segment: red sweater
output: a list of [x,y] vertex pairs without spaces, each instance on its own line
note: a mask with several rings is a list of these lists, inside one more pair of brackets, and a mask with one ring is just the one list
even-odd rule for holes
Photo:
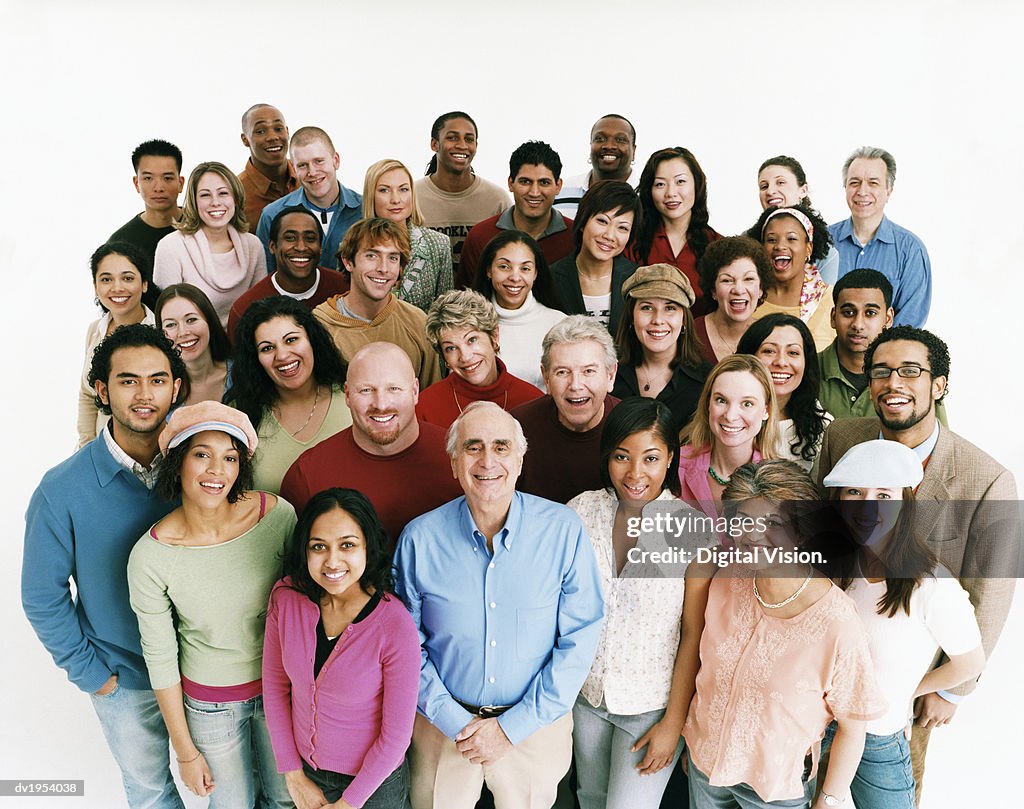
[[466,406],[475,401],[489,401],[497,404],[507,411],[545,395],[537,387],[509,373],[500,358],[496,359],[499,374],[496,382],[488,386],[471,385],[456,373],[452,372],[444,379],[430,386],[420,393],[417,409],[417,415],[421,421],[436,425],[447,430]]
[[609,413],[620,400],[610,394],[605,397],[603,418],[597,426],[586,432],[573,432],[561,424],[553,398],[549,394],[516,408],[512,414],[521,424],[528,442],[528,447],[517,488],[522,491],[562,503],[585,491],[604,488],[600,471],[600,444],[601,434]]
[[[497,225],[499,216],[493,216],[478,223],[471,229],[462,246],[455,282],[455,288],[460,289],[472,288],[475,280],[479,260],[487,243],[502,230]],[[562,258],[575,252],[575,242],[573,234],[573,221],[552,208],[552,215],[562,217],[566,229],[554,232],[537,240],[540,247],[549,265]]]
[[[697,266],[698,260],[688,241],[683,247],[678,255],[674,254],[662,222],[655,231],[650,252],[646,259],[637,254],[635,245],[626,251],[627,257],[642,266],[663,263],[673,265],[685,275],[691,284],[695,297],[691,312],[695,318],[710,312],[709,305],[705,303],[703,292],[700,286]],[[709,244],[723,237],[708,226],[706,230]]]
[[304,452],[291,466],[282,481],[281,496],[294,506],[297,513],[301,512],[313,494],[332,487],[352,488],[361,491],[372,503],[391,540],[392,549],[402,530],[409,521],[462,495],[461,487],[453,477],[450,461],[445,450],[445,431],[433,425],[420,423],[420,436],[409,448],[393,456],[377,456],[364,451],[356,445],[351,427],[332,436]]
[[[230,309],[227,327],[229,339],[233,342],[236,328],[242,316],[253,303],[268,297],[276,296],[280,294],[271,280],[272,276],[267,276],[240,296]],[[316,290],[312,296],[298,302],[312,309],[329,298],[349,291],[349,281],[341,272],[320,267],[320,279]]]

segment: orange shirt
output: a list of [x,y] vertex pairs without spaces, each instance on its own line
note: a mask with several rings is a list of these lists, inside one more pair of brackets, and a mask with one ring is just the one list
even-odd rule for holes
[[249,232],[255,233],[262,210],[268,204],[297,189],[299,184],[289,160],[287,181],[284,187],[275,180],[268,178],[257,169],[250,157],[244,169],[238,176],[245,193],[245,201],[244,212],[249,225]]

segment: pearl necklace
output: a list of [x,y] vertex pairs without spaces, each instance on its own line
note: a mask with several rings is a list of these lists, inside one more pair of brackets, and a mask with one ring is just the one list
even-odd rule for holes
[[766,609],[778,609],[788,605],[801,595],[811,580],[813,575],[813,570],[809,564],[807,576],[795,592],[781,602],[775,603],[769,603],[764,600],[758,591],[755,574],[752,580],[754,594],[756,599],[761,606]]

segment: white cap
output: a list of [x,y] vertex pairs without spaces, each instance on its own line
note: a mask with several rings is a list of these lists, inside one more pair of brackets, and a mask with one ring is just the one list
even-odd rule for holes
[[900,489],[906,487],[916,487],[923,479],[923,465],[917,454],[911,449],[896,441],[877,439],[856,445],[847,451],[823,480],[823,485],[828,488],[851,487]]

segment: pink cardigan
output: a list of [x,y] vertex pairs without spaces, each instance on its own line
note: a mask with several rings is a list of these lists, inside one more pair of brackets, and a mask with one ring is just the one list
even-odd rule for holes
[[[709,471],[711,448],[708,446],[695,453],[692,447],[683,447],[680,453],[679,476],[681,484],[681,493],[680,498],[712,518],[722,516],[714,500],[707,477]],[[751,461],[758,464],[762,459],[761,455],[755,448]]]
[[237,298],[267,275],[266,258],[262,244],[256,236],[250,233],[240,233],[230,225],[228,230],[237,262],[230,272],[219,269],[211,252],[207,238],[201,229],[194,234],[186,235],[177,231],[166,236],[158,242],[154,259],[154,282],[162,288],[178,283],[189,283],[201,289],[209,298],[225,327],[231,307]]
[[421,656],[419,635],[406,608],[394,594],[384,597],[369,616],[346,629],[314,682],[313,674],[319,606],[288,586],[287,579],[276,584],[269,599],[262,672],[264,706],[278,771],[285,772],[301,769],[303,759],[315,768],[356,776],[341,797],[358,809],[400,764],[410,743],[416,710]]

